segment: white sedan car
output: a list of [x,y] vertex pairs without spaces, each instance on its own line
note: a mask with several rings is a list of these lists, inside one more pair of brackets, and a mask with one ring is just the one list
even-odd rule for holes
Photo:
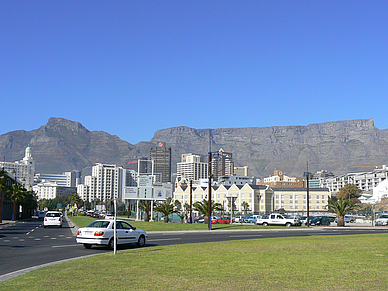
[[43,220],[43,225],[45,229],[48,226],[57,226],[61,228],[63,219],[62,220],[62,215],[60,212],[56,211],[48,211],[45,215],[44,219]]
[[[76,242],[80,244],[83,244],[85,248],[89,249],[93,245],[105,245],[113,249],[114,247],[114,220],[110,219],[105,219],[103,220],[97,220],[93,222],[84,228],[80,228],[77,235]],[[125,244],[136,243],[139,247],[143,247],[146,243],[147,239],[147,234],[145,231],[138,229],[127,222],[123,220],[116,220],[116,231],[117,245],[121,244]]]

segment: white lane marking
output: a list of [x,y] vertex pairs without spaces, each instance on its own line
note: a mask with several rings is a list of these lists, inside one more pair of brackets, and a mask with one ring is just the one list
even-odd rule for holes
[[21,242],[25,241],[25,239],[19,239],[19,242]]
[[34,239],[37,241],[38,241],[42,240],[39,238]]
[[171,238],[167,239],[161,239],[147,240],[147,242],[160,241],[176,240],[180,240],[182,238]]
[[51,238],[52,240],[56,240],[58,238]]
[[228,237],[232,238],[237,237],[235,238],[244,237],[260,237],[263,235],[231,235]]
[[13,237],[13,239],[19,239],[19,237]]
[[64,245],[56,246],[52,246],[52,248],[60,248],[67,247],[71,247],[80,246],[77,244],[74,244],[70,245]]
[[10,240],[4,240],[4,242],[10,242]]

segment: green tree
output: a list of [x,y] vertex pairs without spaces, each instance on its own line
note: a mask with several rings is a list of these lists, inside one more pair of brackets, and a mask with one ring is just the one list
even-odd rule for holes
[[245,217],[247,214],[248,209],[249,211],[249,203],[245,201],[244,200],[241,204],[242,209],[243,209]]
[[79,208],[83,206],[83,202],[82,200],[77,193],[71,193],[73,194],[69,195],[66,202],[72,206],[76,203],[78,208]]
[[342,200],[348,199],[351,203],[355,204],[360,203],[359,199],[360,195],[362,192],[362,190],[358,189],[356,185],[348,183],[349,184],[347,184],[341,188],[340,188],[339,192],[336,193],[336,198]]
[[[157,203],[154,209],[156,211],[161,213],[164,214],[164,223],[168,223],[168,216],[171,214],[178,212],[178,211],[176,208],[176,203],[173,203],[171,197],[168,197],[165,201],[161,202],[157,202]],[[180,202],[177,200],[176,200],[176,201]]]
[[37,201],[37,197],[34,191],[26,191],[24,195],[24,199],[25,200],[21,201],[22,209],[22,218],[27,218],[31,217],[34,210],[37,209],[37,205],[38,205]]
[[150,218],[151,205],[151,201],[149,200],[140,200],[139,203],[139,209],[144,211],[145,213],[144,221],[148,222]]
[[338,216],[337,222],[337,226],[343,226],[345,225],[344,221],[344,217],[346,213],[358,207],[358,205],[351,202],[351,200],[347,199],[339,199],[333,198],[329,200],[327,207],[329,212],[334,213]]
[[5,171],[0,171],[0,222],[2,222],[2,210],[3,202],[5,199],[5,197],[9,190],[10,180]]
[[[209,216],[208,215],[208,200],[207,200],[203,199],[205,200],[195,202],[193,205],[194,210],[199,212],[200,214],[204,215],[204,219],[205,223],[208,223]],[[211,205],[212,213],[215,211],[221,211],[223,210],[223,206],[219,203],[215,203],[212,199]]]

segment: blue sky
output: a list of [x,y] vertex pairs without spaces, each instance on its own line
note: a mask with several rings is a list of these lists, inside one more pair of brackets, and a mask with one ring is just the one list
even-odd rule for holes
[[0,134],[19,129],[32,130],[46,124],[50,117],[61,117],[80,122],[90,130],[102,130],[134,144],[150,140],[158,129],[179,126],[203,128],[256,127],[300,125],[342,120],[372,118],[379,129],[388,129],[387,107],[388,77],[388,1],[243,1],[69,1],[0,1],[0,91],[2,103]]

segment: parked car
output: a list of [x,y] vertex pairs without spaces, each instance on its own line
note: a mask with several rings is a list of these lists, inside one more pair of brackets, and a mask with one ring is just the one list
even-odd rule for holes
[[89,210],[86,212],[86,216],[91,216],[91,218],[94,212],[93,210]]
[[219,218],[215,221],[214,223],[212,219],[212,223],[217,224],[230,224],[231,220],[232,219],[228,216],[223,216]]
[[244,217],[242,221],[244,223],[256,223],[257,219],[257,216],[246,216],[248,217]]
[[48,211],[45,216],[43,223],[44,228],[48,227],[49,226],[57,226],[61,228],[62,226],[62,217],[60,212],[56,211]]
[[39,211],[38,214],[38,219],[44,219],[44,218],[46,214],[46,212],[44,211]]
[[314,218],[313,216],[309,222],[309,225],[321,226],[324,225],[329,226],[330,224],[330,218],[327,216],[315,216]]
[[[355,222],[354,218],[347,216],[344,217],[344,222],[347,223],[351,223]],[[335,218],[335,223],[339,222],[338,221],[338,217]]]
[[[93,222],[84,228],[80,228],[77,235],[76,242],[83,245],[84,247],[88,249],[92,247],[92,245],[105,245],[112,249],[114,248],[114,220],[107,220],[97,220]],[[146,243],[147,239],[147,233],[143,230],[138,229],[127,222],[123,220],[116,220],[117,241],[117,245],[124,244],[136,243],[139,247],[143,247]]]
[[261,218],[257,219],[256,224],[265,226],[272,225],[283,225],[287,227],[294,226],[300,226],[301,224],[300,220],[298,219],[289,218],[287,215],[276,213],[272,213],[268,216],[264,216]]
[[375,225],[388,225],[388,215],[384,214],[382,215],[381,215],[376,219],[375,220]]
[[204,217],[202,214],[201,216],[197,216],[193,218],[193,223],[204,223]]
[[101,218],[99,213],[98,212],[94,212],[92,215],[93,218]]

